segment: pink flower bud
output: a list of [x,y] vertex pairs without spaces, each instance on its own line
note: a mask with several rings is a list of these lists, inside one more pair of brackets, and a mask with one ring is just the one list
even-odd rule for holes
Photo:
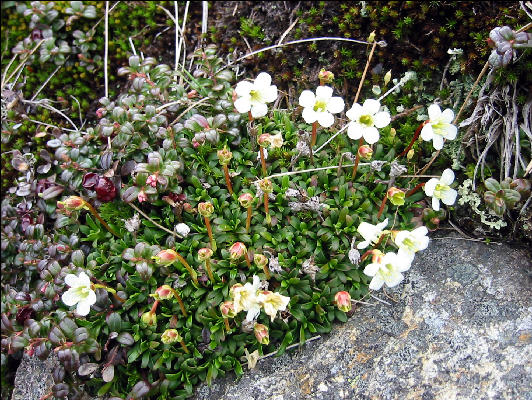
[[138,194],[138,196],[137,197],[139,202],[141,203],[148,200],[148,198],[144,190],[141,190]]
[[152,186],[152,187],[156,187],[157,185],[157,175],[155,174],[149,175],[146,181],[146,184]]
[[392,187],[388,189],[387,194],[388,198],[393,205],[399,206],[404,204],[405,202],[405,192],[395,187]]
[[230,258],[232,261],[236,261],[240,259],[245,256],[246,253],[247,255],[247,249],[245,245],[241,242],[236,242],[229,248]]
[[174,296],[173,289],[168,285],[163,285],[156,289],[155,293],[151,296],[158,300],[165,300],[170,299]]
[[262,268],[269,263],[267,257],[262,254],[255,254],[254,257],[254,262],[258,267]]
[[359,147],[358,152],[359,157],[364,160],[369,160],[372,158],[373,152],[371,147],[367,145],[364,145]]
[[229,293],[231,298],[234,298],[235,291],[244,286],[238,282],[237,284],[233,285],[230,289]]
[[319,79],[321,84],[331,83],[334,79],[334,75],[333,73],[322,68],[319,73],[318,76]]
[[265,148],[269,147],[271,143],[270,138],[271,140],[270,134],[265,133],[263,134],[262,134],[258,137],[257,142],[261,147],[265,147]]
[[209,248],[202,248],[198,250],[198,257],[200,261],[204,261],[209,259],[212,257],[213,253],[213,251]]
[[335,298],[335,302],[339,310],[346,312],[350,311],[351,309],[351,297],[349,293],[345,291],[340,291],[336,293]]
[[193,212],[194,209],[190,203],[184,203],[183,206],[183,210],[186,212]]
[[218,150],[217,154],[219,161],[221,165],[228,165],[233,156],[231,151],[230,151],[226,148],[225,148],[221,150]]
[[161,336],[161,341],[165,344],[171,344],[182,341],[183,340],[176,329],[166,329]]
[[377,249],[373,249],[371,252],[372,256],[372,263],[382,264],[381,263],[384,255],[381,251]]
[[244,193],[239,196],[238,200],[241,206],[247,208],[251,206],[253,202],[254,198],[252,194],[250,193]]
[[78,210],[82,209],[86,206],[86,202],[81,197],[77,196],[71,196],[66,199],[67,200],[62,201],[58,201],[57,204],[60,208],[62,207],[70,211]]
[[231,301],[226,301],[222,303],[221,302],[220,307],[221,313],[224,318],[234,318],[236,315],[234,303]]
[[214,211],[214,207],[213,207],[212,203],[208,202],[203,202],[198,204],[198,210],[201,215],[208,218],[211,216]]
[[157,255],[152,257],[156,262],[157,264],[168,265],[172,264],[174,262],[178,259],[178,253],[175,251],[171,249],[167,249],[165,250],[161,250]]
[[265,325],[256,323],[254,326],[254,333],[256,338],[259,343],[264,344],[269,344],[269,333],[268,329]]
[[272,182],[268,179],[263,179],[259,181],[259,186],[262,191],[266,193],[271,193],[273,190],[273,186]]

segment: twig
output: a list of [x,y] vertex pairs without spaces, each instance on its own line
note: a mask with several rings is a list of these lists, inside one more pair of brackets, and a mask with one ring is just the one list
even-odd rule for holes
[[[264,179],[269,179],[281,177],[289,175],[293,175],[310,172],[325,170],[331,169],[335,169],[340,167],[345,168],[354,166],[356,164],[346,164],[348,165],[344,165],[338,166],[340,165],[326,167],[322,167],[303,170],[297,171],[291,171],[277,174],[271,175],[265,178],[259,179],[257,179],[257,182]],[[370,163],[362,163],[358,165],[370,165]]]
[[76,132],[79,131],[78,127],[74,124],[72,120],[62,112],[54,107],[50,105],[43,100],[37,101],[25,100],[21,100],[25,103],[33,104],[39,106],[46,108],[59,114],[65,118],[75,129]]
[[196,106],[208,100],[210,100],[210,97],[206,97],[196,102],[190,106],[179,115],[170,125],[172,125],[175,123],[183,116],[189,111]]
[[176,237],[180,238],[180,236],[159,224],[151,218],[141,210],[133,204],[131,203],[126,203],[128,204],[134,209],[138,212],[144,217],[152,223],[159,228]]
[[179,51],[178,49],[180,40],[179,36],[178,15],[178,2],[174,0],[174,9],[175,17],[174,21],[175,25],[175,64],[174,68],[175,74],[174,80],[175,80],[177,84],[177,75],[179,60]]
[[338,131],[322,145],[317,149],[316,148],[315,153],[317,153],[321,150],[328,144],[337,136],[347,128],[348,128],[349,124],[347,124]]
[[[51,79],[63,65],[64,64],[57,66],[55,70],[52,73],[45,81],[36,92],[32,97],[30,100],[33,101],[43,89]],[[66,56],[68,57],[65,59],[65,63],[66,61],[71,56]]]
[[104,35],[105,39],[104,50],[104,77],[105,93],[105,97],[108,98],[108,53],[109,31],[109,1],[105,1],[105,28]]
[[355,96],[354,103],[356,103],[359,97],[367,72],[368,69],[378,41],[374,41],[369,55],[362,75],[357,92]]
[[288,28],[281,36],[277,44],[280,45],[284,39],[288,34],[294,27],[298,21],[299,19],[299,17],[296,18],[296,19]]
[[[321,335],[317,335],[306,340],[302,343],[296,343],[289,346],[285,348],[285,350],[289,350],[296,347],[301,346],[308,343],[316,340],[321,338]],[[262,360],[266,358],[268,358],[278,353],[278,349],[277,351],[272,352],[258,358],[260,359],[257,360]]]
[[206,35],[208,31],[208,1],[202,1],[202,37],[201,42],[203,43],[205,40]]
[[[1,85],[1,89],[3,89],[6,83],[10,81],[16,73],[18,73],[24,66],[26,62],[41,45],[45,40],[46,39],[41,39],[33,49],[26,56],[15,69],[8,78],[2,81]],[[7,69],[6,72],[7,74]]]
[[371,294],[370,293],[370,297],[371,297],[376,300],[389,306],[391,306],[391,304]]

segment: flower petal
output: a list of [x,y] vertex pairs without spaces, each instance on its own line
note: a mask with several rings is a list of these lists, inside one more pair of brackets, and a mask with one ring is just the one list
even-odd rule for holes
[[274,101],[278,98],[278,93],[277,86],[273,85],[266,88],[262,91],[263,97],[265,102],[269,103]]
[[251,108],[250,96],[245,96],[237,99],[234,103],[235,108],[236,108],[239,113],[247,113]]
[[390,113],[382,111],[384,112],[379,112],[373,117],[375,127],[379,128],[383,128],[387,126],[391,121]]
[[316,98],[318,98],[327,102],[328,102],[330,98],[331,98],[333,93],[333,89],[331,87],[327,86],[318,86],[316,90]]
[[440,202],[438,198],[434,197],[432,199],[432,207],[434,211],[439,211],[440,207]]
[[266,72],[262,72],[255,78],[254,83],[255,87],[260,90],[260,89],[265,88],[270,86],[272,80],[270,75]]
[[378,271],[379,271],[381,264],[375,263],[369,263],[365,268],[363,272],[367,275],[370,276],[375,276]]
[[346,116],[351,120],[354,121],[358,121],[359,117],[362,115],[363,109],[361,105],[357,103],[356,103],[346,112]]
[[253,118],[259,118],[265,116],[267,113],[267,105],[264,103],[256,103],[251,105],[251,113]]
[[432,126],[430,123],[429,123],[422,127],[420,137],[425,141],[429,141],[433,138],[434,134]]
[[81,316],[85,316],[89,314],[91,305],[89,302],[85,301],[81,301],[77,304],[76,313]]
[[380,107],[380,103],[378,100],[372,99],[368,99],[363,102],[364,113],[365,113],[373,115],[377,113],[379,111]]
[[358,139],[363,136],[362,135],[363,126],[355,122],[350,122],[347,129],[347,133],[349,138],[354,139]]
[[379,133],[376,127],[365,127],[363,130],[362,134],[365,140],[368,144],[372,144],[376,143],[379,139]]
[[317,119],[317,113],[310,107],[303,109],[302,116],[305,121],[306,122],[310,124],[315,122]]
[[455,178],[455,175],[452,169],[448,168],[444,170],[440,179],[440,182],[446,185],[451,185],[453,182]]
[[435,188],[439,181],[439,180],[435,178],[431,178],[424,186],[423,189],[425,192],[427,196],[433,196]]
[[378,229],[373,225],[366,222],[361,222],[357,230],[363,237],[363,238],[367,240],[371,240],[375,234]]
[[446,109],[442,112],[441,117],[442,120],[447,123],[452,123],[452,122],[454,118],[454,113],[450,108]]
[[90,287],[91,283],[89,276],[84,272],[81,272],[78,277],[79,286],[81,286]]
[[357,244],[357,249],[364,249],[368,247],[370,243],[370,241],[368,240],[361,242]]
[[404,278],[404,276],[399,272],[395,272],[391,274],[386,276],[385,279],[386,285],[389,287],[393,287],[399,284]]
[[299,105],[305,108],[310,108],[314,107],[316,100],[314,93],[309,90],[304,90],[301,94],[299,98]]
[[329,101],[327,105],[327,111],[328,111],[333,114],[338,113],[343,111],[345,106],[344,101],[341,97],[332,97]]
[[446,128],[444,137],[449,140],[452,140],[456,138],[457,134],[457,128],[455,125],[449,124]]
[[334,122],[334,118],[332,114],[328,112],[320,112],[318,113],[317,114],[317,120],[319,124],[323,127],[327,128],[333,125]]
[[250,91],[253,89],[253,85],[251,82],[247,81],[241,81],[236,85],[235,90],[237,96],[244,96],[249,95]]
[[428,107],[428,112],[429,118],[431,121],[435,121],[439,119],[442,113],[440,108],[439,105],[435,104],[433,104]]
[[79,297],[74,289],[71,288],[62,295],[61,298],[64,304],[68,306],[72,306],[79,302]]
[[92,290],[90,290],[88,295],[86,299],[84,301],[91,305],[95,304],[97,299],[95,292]]
[[444,141],[442,136],[438,135],[434,135],[432,138],[433,142],[433,146],[435,150],[440,150],[444,147],[443,146]]
[[65,276],[64,281],[69,287],[76,287],[80,286],[78,277],[76,275],[72,274],[69,274]]
[[380,276],[376,275],[376,277],[375,275],[370,283],[369,288],[370,289],[375,290],[379,290],[383,285],[384,284],[384,280]]
[[444,204],[449,205],[453,205],[455,202],[457,195],[457,191],[453,189],[450,189],[443,192],[442,197],[441,199]]

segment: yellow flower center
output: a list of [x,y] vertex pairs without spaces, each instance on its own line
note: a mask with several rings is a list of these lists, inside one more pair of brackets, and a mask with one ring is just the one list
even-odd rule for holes
[[374,125],[372,116],[370,115],[361,115],[359,121],[360,123],[369,127],[371,127]]
[[444,193],[451,189],[450,188],[448,185],[447,185],[439,183],[440,184],[437,184],[434,190],[434,197],[441,199],[443,197]]
[[326,110],[327,104],[325,101],[321,100],[317,100],[314,106],[313,110],[317,112],[323,112]]
[[254,101],[260,102],[262,97],[261,96],[259,92],[260,91],[255,90],[251,90],[250,93],[251,100]]

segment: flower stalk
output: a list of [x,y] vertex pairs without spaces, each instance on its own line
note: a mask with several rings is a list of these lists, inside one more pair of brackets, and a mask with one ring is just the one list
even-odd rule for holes
[[[351,178],[351,182],[352,180],[353,182],[356,175],[360,159],[360,154],[357,150],[356,158],[355,159],[355,163],[353,167]],[[363,144],[363,138],[360,138],[359,141],[359,149]]]
[[233,194],[233,191],[231,182],[228,169],[228,166],[224,164],[223,167],[225,178],[226,183],[228,190],[231,195]]
[[177,254],[176,256],[179,261],[183,264],[191,276],[196,286],[200,286],[199,285],[197,277],[197,274],[182,256],[178,253],[175,254]]
[[377,216],[377,219],[379,219],[382,214],[388,197],[388,193],[386,192],[381,203]]
[[417,192],[420,188],[421,188],[426,184],[423,182],[418,184],[414,187],[414,188],[408,191],[405,196],[406,197],[410,196]]
[[178,302],[180,308],[184,316],[187,317],[188,315],[185,309],[184,303],[183,303],[182,299],[175,289],[172,288],[172,292],[174,296]]
[[408,152],[412,147],[415,142],[418,138],[420,134],[422,129],[429,121],[428,119],[420,124],[416,130],[414,135],[410,143],[409,144],[402,153],[400,153],[398,157],[401,157],[407,154]]
[[264,149],[261,145],[259,148],[261,164],[263,176],[267,176],[267,171],[265,159]]

